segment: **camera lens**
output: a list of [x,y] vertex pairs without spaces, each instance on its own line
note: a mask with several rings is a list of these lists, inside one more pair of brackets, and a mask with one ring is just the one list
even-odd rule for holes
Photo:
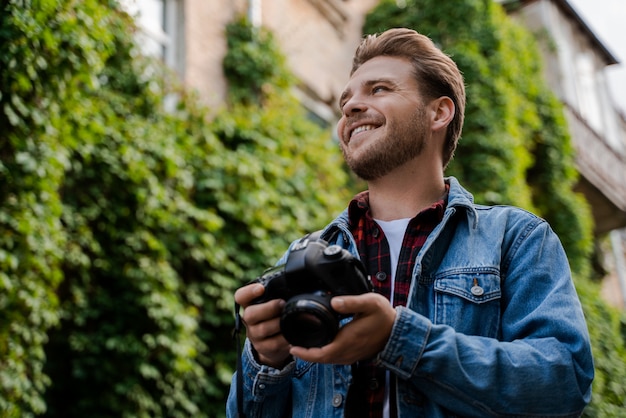
[[338,331],[339,325],[338,315],[334,312],[330,306],[330,300],[331,296],[320,292],[312,294],[304,294],[298,295],[288,300],[284,308],[281,318],[281,331],[288,342],[293,345],[305,347],[321,347],[331,342],[334,338]]

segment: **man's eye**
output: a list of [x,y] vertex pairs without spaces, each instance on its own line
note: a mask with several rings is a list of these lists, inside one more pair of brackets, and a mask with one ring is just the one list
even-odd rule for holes
[[387,89],[387,88],[383,86],[376,86],[372,88],[372,93],[376,93],[380,92],[388,90]]

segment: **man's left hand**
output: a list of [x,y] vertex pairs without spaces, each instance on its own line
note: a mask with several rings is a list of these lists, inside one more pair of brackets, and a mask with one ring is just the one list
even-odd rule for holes
[[362,295],[352,296],[336,296],[330,302],[334,310],[342,314],[353,314],[353,319],[339,330],[338,334],[332,342],[320,348],[308,348],[294,346],[290,350],[290,354],[303,360],[313,362],[335,364],[351,364],[357,361],[371,358],[383,350],[389,338],[396,315],[396,311],[385,297],[376,293],[367,293]]

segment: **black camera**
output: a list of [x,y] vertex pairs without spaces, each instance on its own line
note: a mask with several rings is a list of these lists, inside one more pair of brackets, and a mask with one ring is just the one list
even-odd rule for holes
[[250,283],[261,283],[265,288],[265,293],[251,303],[256,304],[276,299],[285,299],[286,304],[281,315],[280,323],[281,331],[288,342],[296,346],[309,347],[320,347],[332,342],[339,329],[340,320],[346,317],[337,313],[331,308],[330,298],[340,295],[357,295],[373,291],[372,284],[361,261],[353,256],[346,250],[337,245],[330,245],[322,239],[312,240],[305,237],[294,245],[285,263],[268,270]]

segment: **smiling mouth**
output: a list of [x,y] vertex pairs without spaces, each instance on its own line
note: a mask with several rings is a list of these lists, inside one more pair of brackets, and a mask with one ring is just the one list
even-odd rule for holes
[[353,130],[352,130],[350,134],[350,138],[351,138],[357,134],[363,132],[375,129],[378,127],[374,125],[362,125],[360,126],[359,126]]

